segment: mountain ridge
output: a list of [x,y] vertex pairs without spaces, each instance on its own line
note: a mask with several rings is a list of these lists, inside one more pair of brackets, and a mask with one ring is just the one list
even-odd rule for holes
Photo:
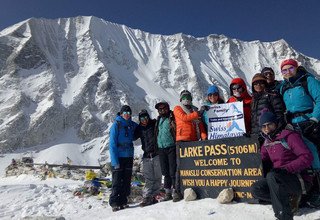
[[150,110],[153,117],[157,116],[154,107],[157,101],[165,99],[172,106],[178,104],[180,91],[188,89],[193,93],[195,105],[200,106],[208,86],[214,82],[218,86],[226,99],[229,91],[228,85],[233,77],[242,77],[250,89],[252,76],[266,65],[275,68],[279,79],[278,67],[281,60],[289,57],[297,59],[314,74],[320,72],[320,62],[296,51],[283,39],[272,42],[253,41],[249,42],[229,38],[223,35],[212,34],[206,37],[198,38],[180,33],[173,35],[153,34],[91,16],[79,16],[74,18],[42,19],[32,18],[2,30],[0,36],[0,151],[12,151],[18,148],[28,147],[59,140],[59,137],[70,130],[75,129],[80,141],[89,141],[103,135],[113,121],[115,115],[123,104],[131,105],[135,115],[142,107]]

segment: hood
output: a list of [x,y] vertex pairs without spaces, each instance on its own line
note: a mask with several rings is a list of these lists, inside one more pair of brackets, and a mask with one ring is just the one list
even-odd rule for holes
[[125,125],[131,122],[132,121],[131,118],[129,120],[125,120],[123,117],[118,115],[115,120],[120,122],[120,123]]
[[241,85],[244,89],[244,91],[241,95],[241,98],[246,99],[244,98],[250,97],[249,93],[248,93],[246,84],[242,78],[234,78],[231,82],[229,87],[230,91],[230,95],[233,96],[233,93],[231,88],[233,84],[237,84]]

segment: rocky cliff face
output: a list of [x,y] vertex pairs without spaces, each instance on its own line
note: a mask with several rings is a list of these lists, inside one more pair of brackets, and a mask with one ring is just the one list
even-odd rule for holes
[[226,98],[229,92],[228,85],[233,77],[243,77],[250,87],[252,76],[265,66],[272,66],[277,72],[281,60],[289,57],[297,59],[313,73],[320,73],[320,64],[319,60],[304,56],[292,48],[283,40],[272,42],[262,42],[258,41],[248,42],[228,38],[222,35],[213,35],[203,38],[196,38],[182,34],[178,34],[170,36],[156,35],[105,21],[95,17],[78,17],[53,20],[39,19],[29,19],[8,28],[0,32],[0,152],[33,146],[59,140],[65,134],[74,132],[76,138],[69,141],[88,141],[103,134],[113,120],[121,105],[127,103],[132,106],[134,115],[141,109],[146,108],[156,117],[154,106],[157,101],[166,99],[172,106],[178,104],[180,91],[187,89],[193,93],[195,105],[200,105],[208,86],[213,83],[219,86]]

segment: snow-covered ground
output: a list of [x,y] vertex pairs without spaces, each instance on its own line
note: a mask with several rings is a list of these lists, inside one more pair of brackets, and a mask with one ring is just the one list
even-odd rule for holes
[[[112,212],[110,206],[95,197],[87,197],[81,198],[73,196],[73,191],[78,187],[83,185],[83,182],[56,178],[41,180],[33,176],[23,175],[16,177],[4,177],[4,169],[10,162],[12,158],[18,158],[22,156],[22,153],[12,154],[1,155],[0,160],[0,168],[1,172],[0,185],[0,219],[31,219],[52,219],[49,217],[63,217],[67,219],[172,219],[242,219],[274,219],[271,205],[255,205],[243,203],[219,204],[216,199],[205,199],[188,202],[183,201],[175,203],[171,201],[158,203],[154,205],[142,208],[136,204],[132,204],[130,208],[116,212]],[[49,162],[64,163],[66,156],[72,159],[74,164],[79,164],[84,161],[88,164],[94,165],[99,151],[95,149],[97,145],[83,153],[82,152],[84,145],[80,145],[70,144],[70,146],[63,146],[57,145],[38,152],[27,152],[32,155],[35,161],[40,162],[54,157],[56,161],[47,161]],[[320,210],[310,209],[302,209],[302,216],[295,216],[294,220],[307,219],[313,220],[320,219]],[[44,155],[51,155],[46,159]],[[137,149],[137,153],[142,152]]]

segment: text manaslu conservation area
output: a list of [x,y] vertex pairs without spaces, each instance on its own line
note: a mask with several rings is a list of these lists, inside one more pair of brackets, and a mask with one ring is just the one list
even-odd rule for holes
[[250,190],[252,184],[263,177],[261,159],[257,137],[254,136],[250,138],[244,137],[229,138],[216,140],[193,142],[179,142],[177,145],[179,160],[179,164],[180,182],[182,190],[190,187],[194,189],[199,197],[200,198],[216,198],[223,189],[231,187],[235,190],[235,200],[240,201],[247,201],[253,199]]

